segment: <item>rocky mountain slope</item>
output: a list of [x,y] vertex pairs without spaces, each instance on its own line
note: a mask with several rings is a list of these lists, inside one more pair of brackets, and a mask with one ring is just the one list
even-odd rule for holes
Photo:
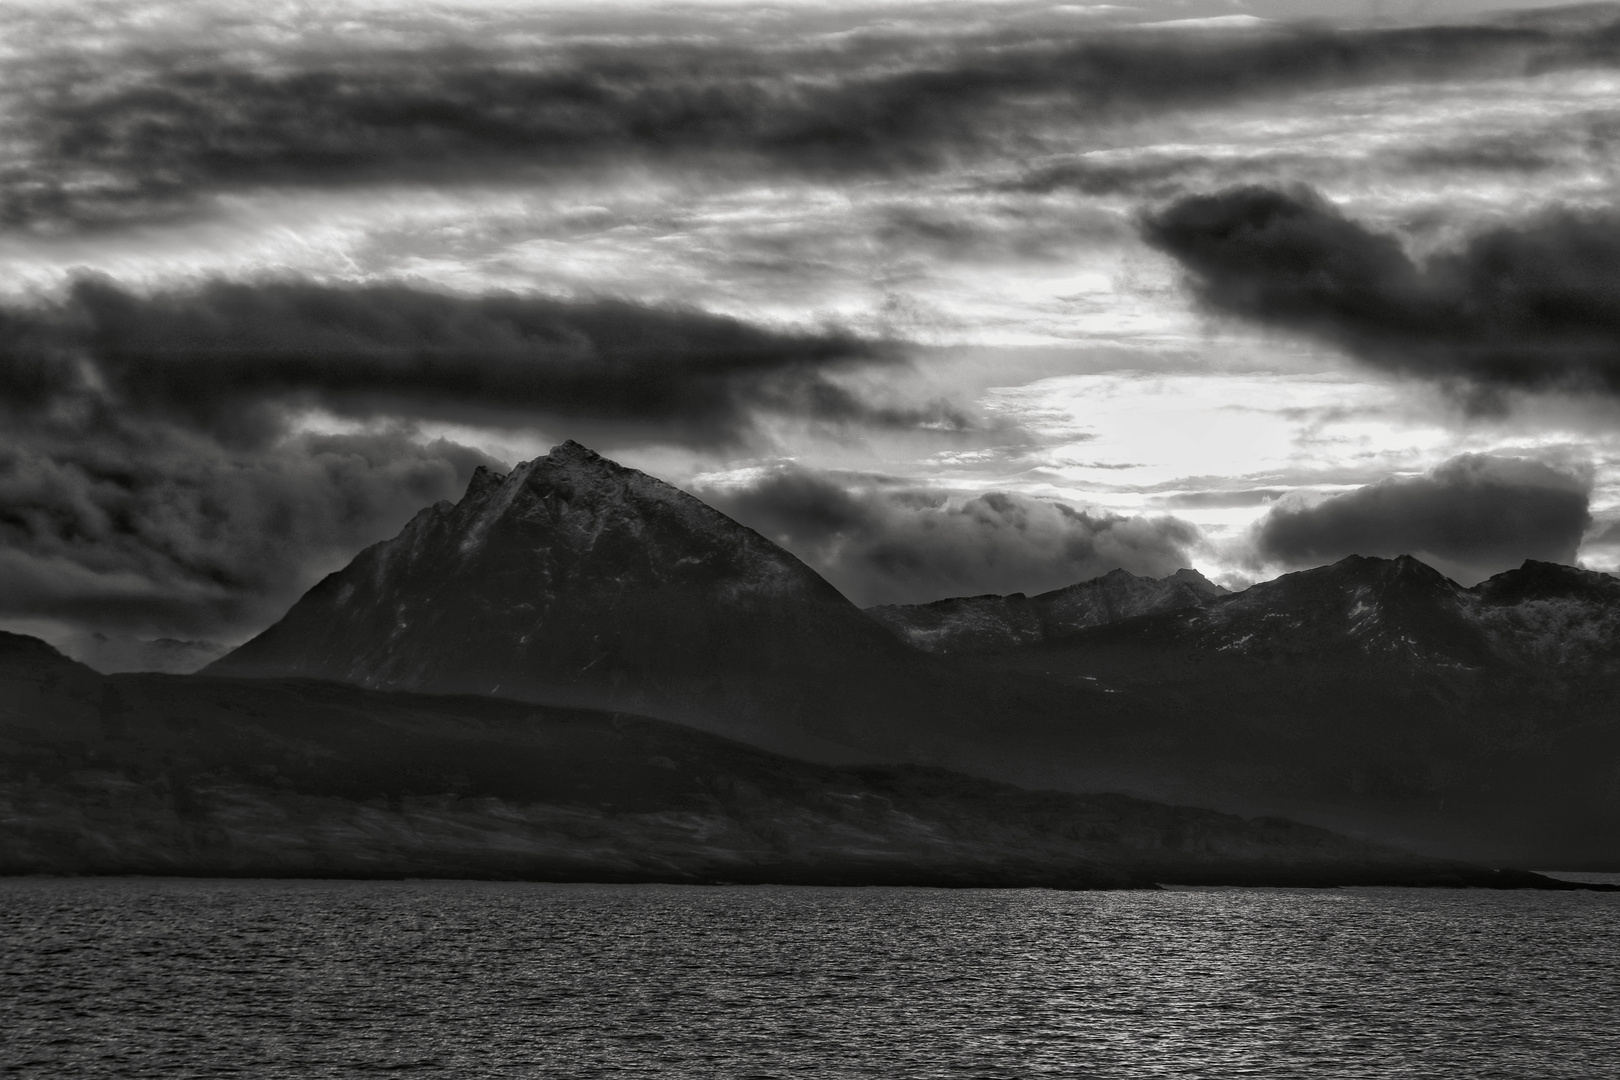
[[[1328,567],[1288,575],[1207,604],[1093,628],[1064,641],[958,660],[963,677],[1010,688],[1025,716],[1063,716],[1083,707],[1086,718],[1029,738],[1061,748],[1077,778],[1147,795],[1249,812],[1261,809],[1439,851],[1563,863],[1620,864],[1620,584],[1608,575],[1532,562],[1466,590],[1416,560],[1351,557]],[[1113,709],[1094,704],[1099,689]]]
[[1191,569],[1183,569],[1168,577],[1155,579],[1117,569],[1105,575],[1031,597],[1021,593],[952,598],[919,605],[882,605],[866,609],[867,614],[908,644],[930,653],[987,652],[1060,640],[1083,630],[1139,616],[1201,606],[1228,592]]
[[427,507],[395,538],[367,549],[308,593],[276,624],[205,670],[214,675],[323,677],[372,688],[497,695],[537,702],[618,709],[684,721],[790,752],[823,758],[855,754],[850,744],[869,742],[888,714],[933,692],[906,649],[797,558],[686,493],[569,441],[504,476],[480,469],[460,502]]
[[[1620,866],[1620,595],[1612,577],[1536,562],[1466,590],[1414,559],[1350,559],[1222,596],[1188,571],[1157,582],[1116,574],[1036,598],[967,598],[889,616],[898,637],[773,543],[670,486],[568,443],[503,477],[481,472],[460,502],[426,509],[396,539],[369,549],[311,591],[281,622],[207,670],[216,675],[325,678],[377,689],[486,694],[557,706],[598,707],[673,720],[830,765],[906,761],[1033,788],[1118,793],[1239,813],[1280,815],[1433,854],[1510,864]],[[905,644],[910,629],[941,654]]]
[[1330,658],[1350,655],[1387,659],[1430,670],[1507,668],[1520,675],[1554,678],[1561,670],[1581,679],[1620,671],[1620,578],[1577,568],[1532,561],[1467,590],[1411,556],[1387,559],[1352,556],[1330,566],[1294,573],[1154,619],[1137,619],[1114,634],[1094,633],[1088,640],[1097,645],[1127,642],[1159,649],[1181,648],[1262,658]]
[[1272,817],[1256,820],[1115,796],[1029,791],[941,770],[908,766],[830,767],[800,762],[671,723],[620,714],[532,706],[502,699],[390,693],[312,680],[95,674],[32,639],[0,633],[0,873],[122,873],[273,876],[439,876],[602,881],[713,881],[1120,888],[1185,883],[1324,885],[1366,883],[1553,888],[1560,884],[1533,875],[1414,856]]

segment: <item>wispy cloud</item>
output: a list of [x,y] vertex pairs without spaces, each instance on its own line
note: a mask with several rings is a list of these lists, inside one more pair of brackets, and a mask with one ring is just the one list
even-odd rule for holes
[[1075,124],[1365,83],[1512,74],[1570,66],[1611,65],[1617,54],[1613,28],[1582,34],[1500,25],[1342,31],[1265,28],[1246,33],[1084,31],[1053,39],[1049,30],[976,31],[953,37],[874,31],[760,49],[719,37],[640,41],[585,40],[502,50],[457,41],[347,54],[340,62],[318,47],[232,53],[129,51],[109,68],[104,58],[46,66],[11,94],[20,153],[0,174],[0,220],[13,225],[102,224],[185,211],[200,195],[270,186],[332,186],[405,181],[433,184],[609,164],[781,171],[821,177],[937,170],[970,157],[1049,150],[1055,120],[1069,136]]

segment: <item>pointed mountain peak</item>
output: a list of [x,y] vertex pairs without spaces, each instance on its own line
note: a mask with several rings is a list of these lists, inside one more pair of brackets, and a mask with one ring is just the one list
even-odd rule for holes
[[621,484],[639,480],[665,487],[671,486],[640,471],[620,464],[573,440],[567,440],[549,450],[548,454],[518,466],[528,476],[557,477],[566,476],[576,483],[605,484]]
[[562,473],[577,477],[592,476],[604,478],[634,475],[643,475],[606,458],[587,447],[573,440],[568,440],[550,449],[548,454],[518,467],[529,473]]
[[462,500],[423,511],[396,538],[368,549],[306,594],[281,621],[213,666],[213,674],[299,676],[333,679],[379,688],[482,693],[554,703],[588,704],[735,725],[766,714],[811,708],[798,677],[819,683],[829,670],[850,677],[900,648],[812,569],[778,546],[680,489],[569,441],[503,475],[487,469],[476,471]]
[[608,460],[593,450],[572,439],[568,439],[552,448],[547,457],[554,461],[580,460],[594,462],[603,462]]
[[1229,590],[1211,581],[1204,575],[1195,569],[1189,568],[1180,568],[1167,579],[1179,582],[1208,598],[1227,594]]

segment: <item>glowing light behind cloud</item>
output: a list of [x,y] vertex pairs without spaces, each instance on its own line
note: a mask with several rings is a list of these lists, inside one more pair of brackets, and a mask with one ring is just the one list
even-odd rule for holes
[[[1198,309],[1174,260],[1142,243],[1140,216],[1184,196],[1243,184],[1310,185],[1363,226],[1396,234],[1417,258],[1550,207],[1613,207],[1620,197],[1620,75],[1594,66],[1442,79],[1379,77],[1357,85],[1095,110],[1031,98],[1007,107],[1013,123],[913,168],[825,171],[721,154],[650,163],[630,156],[445,178],[202,186],[174,212],[110,227],[13,229],[0,246],[0,299],[17,304],[59,294],[79,274],[102,274],[133,292],[179,289],[210,278],[408,285],[472,297],[495,291],[695,309],[778,330],[833,328],[900,345],[910,362],[837,372],[828,381],[882,406],[943,402],[973,423],[878,431],[790,416],[776,419],[747,444],[719,449],[639,437],[599,449],[677,482],[740,483],[784,462],[954,493],[1011,491],[1129,514],[1173,513],[1205,530],[1204,570],[1237,572],[1244,534],[1280,491],[1310,500],[1394,476],[1415,476],[1462,453],[1517,453],[1592,470],[1592,565],[1620,566],[1620,543],[1597,539],[1620,519],[1620,418],[1613,403],[1519,394],[1501,414],[1473,415],[1440,390],[1375,374],[1322,344],[1240,325]],[[0,174],[28,168],[32,150],[18,125],[33,92],[65,57],[86,58],[112,80],[191,42],[255,73],[313,56],[333,60],[455,45],[546,58],[576,46],[673,43],[835,57],[809,75],[882,68],[886,41],[946,65],[960,46],[1043,32],[1074,35],[1125,23],[1179,22],[1143,37],[1189,32],[1242,41],[1249,17],[1370,16],[1357,5],[1154,1],[1134,6],[922,1],[893,4],[539,4],[477,0],[122,4],[0,3],[11,32],[0,46]],[[291,422],[288,435],[446,439],[512,462],[577,433],[560,421],[514,429],[403,416],[360,421],[308,411]],[[1460,2],[1385,12],[1390,19],[1466,15],[1487,5]]]

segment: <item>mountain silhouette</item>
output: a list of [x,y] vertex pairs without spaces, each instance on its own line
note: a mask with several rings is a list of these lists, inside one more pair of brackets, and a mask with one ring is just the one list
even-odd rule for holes
[[882,605],[866,609],[866,613],[910,645],[931,653],[985,652],[1059,640],[1089,628],[1140,616],[1202,605],[1228,592],[1194,570],[1185,568],[1160,580],[1117,569],[1099,577],[1033,596],[1020,593],[951,598],[917,605]]
[[570,441],[504,475],[479,469],[461,500],[424,509],[393,539],[368,548],[301,598],[281,620],[207,669],[211,675],[320,677],[378,689],[488,694],[543,703],[609,708],[678,720],[812,757],[846,755],[892,712],[932,693],[911,653],[796,557],[685,492]]
[[1535,561],[1465,589],[1414,558],[1352,558],[1288,575],[1200,605],[1091,627],[1063,640],[953,658],[961,678],[1004,687],[1022,716],[1055,718],[1023,738],[1078,787],[1099,786],[1241,812],[1263,810],[1424,848],[1478,857],[1620,865],[1620,688],[1620,581],[1605,574]]
[[1038,789],[1105,791],[1238,813],[1279,815],[1434,854],[1502,863],[1620,863],[1620,716],[1620,582],[1607,575],[1534,561],[1467,590],[1414,558],[1350,558],[1227,594],[1189,570],[1156,581],[1118,572],[1036,597],[978,597],[863,613],[796,557],[676,488],[568,442],[505,475],[479,472],[458,504],[440,503],[315,587],[276,624],[206,670],[209,675],[335,680],[377,690],[489,695],[547,705],[606,709],[676,721],[796,757],[835,764],[912,762]]
[[1163,650],[1184,649],[1262,659],[1322,661],[1351,656],[1395,662],[1417,670],[1464,669],[1508,675],[1554,676],[1565,668],[1578,679],[1613,670],[1620,657],[1620,581],[1610,575],[1533,560],[1466,589],[1410,555],[1391,559],[1351,556],[1329,566],[1287,574],[1244,590],[1149,618],[1101,624],[1084,638],[1094,648],[1126,646]]

